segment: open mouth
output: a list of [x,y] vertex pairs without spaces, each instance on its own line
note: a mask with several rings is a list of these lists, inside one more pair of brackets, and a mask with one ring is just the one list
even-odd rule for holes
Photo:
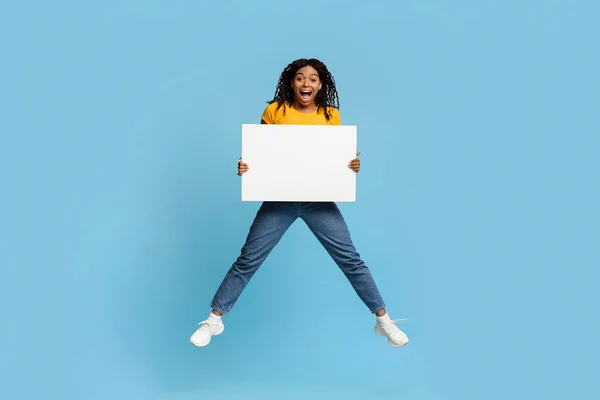
[[312,94],[312,91],[300,91],[300,95],[301,99],[305,101],[309,100]]

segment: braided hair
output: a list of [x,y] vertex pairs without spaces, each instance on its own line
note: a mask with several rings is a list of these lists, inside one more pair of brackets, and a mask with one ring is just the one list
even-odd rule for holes
[[282,72],[279,79],[273,99],[267,104],[278,103],[277,109],[284,106],[284,115],[286,105],[291,106],[294,101],[294,92],[291,82],[298,70],[307,66],[314,68],[317,72],[321,81],[322,85],[321,89],[315,97],[315,103],[318,110],[323,110],[327,121],[331,118],[329,107],[339,109],[339,99],[334,78],[328,70],[324,63],[316,59],[299,59],[290,63]]

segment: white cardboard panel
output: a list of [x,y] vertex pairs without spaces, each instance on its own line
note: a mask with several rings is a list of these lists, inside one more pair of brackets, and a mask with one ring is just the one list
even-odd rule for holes
[[357,139],[357,126],[299,125],[245,124],[242,127],[242,158],[249,166],[249,171],[242,175],[242,201],[315,201],[355,202],[356,197],[356,173],[348,167],[348,163],[356,157]]

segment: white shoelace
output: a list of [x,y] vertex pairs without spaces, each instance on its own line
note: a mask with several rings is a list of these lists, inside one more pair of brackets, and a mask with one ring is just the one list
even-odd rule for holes
[[406,322],[408,318],[401,318],[403,319],[390,320],[382,323],[381,325],[384,330],[388,333],[394,333],[400,329],[395,325],[395,323],[400,322]]

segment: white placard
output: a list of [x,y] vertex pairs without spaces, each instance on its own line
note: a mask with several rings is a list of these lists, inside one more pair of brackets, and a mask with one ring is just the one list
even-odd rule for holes
[[348,167],[349,162],[356,157],[357,139],[357,126],[244,124],[242,128],[242,158],[249,166],[249,171],[242,175],[242,201],[315,201],[355,202],[356,197],[356,173]]

